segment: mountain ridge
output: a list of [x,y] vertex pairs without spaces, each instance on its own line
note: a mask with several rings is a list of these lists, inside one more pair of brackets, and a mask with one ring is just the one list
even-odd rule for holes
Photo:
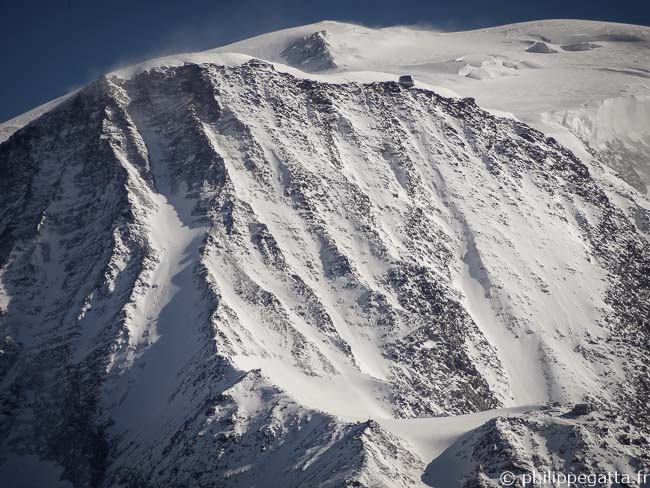
[[[0,318],[2,326],[2,466],[27,455],[56,462],[73,486],[199,486],[204,483],[249,487],[259,473],[271,473],[277,486],[423,486],[432,480],[408,421],[419,417],[469,414],[522,419],[495,421],[470,436],[477,445],[504,431],[504,459],[519,459],[512,436],[527,439],[560,414],[518,406],[557,401],[567,405],[587,399],[600,410],[621,416],[621,428],[647,430],[647,371],[643,369],[648,337],[649,295],[648,200],[595,159],[583,161],[554,139],[514,119],[495,117],[468,98],[447,98],[423,88],[405,90],[392,81],[330,83],[298,77],[255,59],[231,66],[209,63],[151,67],[127,77],[105,76],[24,127],[0,145]],[[496,475],[478,469],[475,461],[445,474],[469,485]],[[648,450],[618,441],[631,470]],[[477,426],[468,420],[445,447]],[[602,466],[614,459],[604,450],[596,452]],[[566,429],[580,429],[582,419],[568,420]]]

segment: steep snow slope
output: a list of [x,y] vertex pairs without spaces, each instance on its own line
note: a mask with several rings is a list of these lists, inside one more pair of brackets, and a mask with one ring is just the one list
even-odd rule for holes
[[[573,417],[560,409],[548,407],[539,411],[531,411],[525,416],[511,416],[507,418],[494,418],[478,428],[456,439],[455,443],[427,467],[423,480],[431,486],[504,486],[498,481],[502,472],[508,471],[519,477],[533,473],[561,472],[604,475],[611,473],[626,474],[634,484],[648,460],[646,441],[626,423],[610,412],[593,413],[586,417]],[[586,481],[575,486],[594,486],[593,482]],[[601,483],[602,487],[611,483]]]
[[[518,121],[484,112],[472,99],[446,98],[425,88],[407,90],[370,72],[314,75],[240,55],[215,52],[156,60],[101,78],[33,121],[0,145],[0,179],[1,473],[21,479],[15,468],[39,457],[44,475],[60,473],[75,486],[252,486],[271,479],[270,486],[438,486],[446,476],[469,483],[495,475],[482,467],[512,461],[528,467],[534,438],[550,438],[555,424],[574,451],[601,467],[647,459],[647,448],[594,429],[587,444],[568,431],[582,429],[582,420],[537,411],[526,404],[588,400],[620,417],[622,427],[648,433],[648,317],[650,313],[650,201],[613,175],[597,159],[582,161],[555,140]],[[275,47],[280,56],[325,52],[335,35],[312,36],[307,31]],[[468,438],[477,453],[457,464],[444,464]],[[505,439],[491,461],[481,446],[497,435]],[[326,70],[340,70],[343,48],[329,52]],[[616,449],[597,448],[600,441],[616,442]],[[616,135],[633,135],[622,124]]]
[[644,95],[637,95],[614,97],[588,103],[582,107],[545,113],[543,119],[548,127],[566,128],[581,141],[594,159],[603,163],[615,170],[628,183],[642,193],[647,194],[650,180],[650,90],[646,90]]
[[[333,79],[350,79],[356,72],[413,73],[418,84],[446,88],[464,96],[475,97],[480,106],[514,114],[517,118],[559,138],[583,156],[595,156],[621,174],[627,182],[644,193],[649,182],[647,166],[650,110],[645,99],[650,93],[650,27],[576,20],[544,20],[471,31],[446,33],[408,27],[389,27],[376,29],[330,21],[267,34],[219,48],[210,52],[237,52],[292,66]],[[642,145],[629,143],[630,135],[619,131],[621,119],[639,121],[633,132]],[[603,142],[603,133],[612,136]]]

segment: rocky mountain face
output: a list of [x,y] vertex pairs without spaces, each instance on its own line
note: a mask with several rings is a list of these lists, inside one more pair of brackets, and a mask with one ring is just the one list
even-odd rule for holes
[[[612,479],[624,479],[625,474],[634,483],[648,464],[648,446],[646,434],[637,431],[611,411],[593,413],[587,418],[580,418],[560,408],[551,406],[522,417],[496,418],[461,438],[443,454],[428,466],[423,479],[432,486],[494,487],[503,486],[497,482],[503,472],[508,472],[520,477],[536,472],[540,477],[547,473],[566,473],[583,474],[602,477],[611,473]],[[579,486],[617,486],[613,483],[584,481]],[[451,475],[446,467],[451,464],[456,468]],[[619,463],[627,468],[621,470]]]
[[[423,89],[406,90],[393,82],[331,84],[298,78],[253,59],[235,67],[211,63],[155,67],[130,77],[104,76],[24,127],[0,145],[0,463],[3,475],[20,479],[24,459],[52,472],[63,487],[285,486],[453,486],[491,486],[501,466],[550,466],[559,461],[547,439],[562,438],[563,466],[613,466],[634,471],[648,456],[648,368],[650,300],[650,204],[645,197],[594,162],[587,165],[553,139],[521,123],[486,113],[471,99],[449,99]],[[493,419],[432,459],[378,419],[470,414],[500,407],[589,400],[600,413],[574,419],[552,409]],[[319,36],[287,52],[319,48]]]
[[305,71],[323,71],[337,68],[328,40],[329,34],[325,29],[305,36],[295,42],[286,48],[281,54],[288,65],[296,66]]

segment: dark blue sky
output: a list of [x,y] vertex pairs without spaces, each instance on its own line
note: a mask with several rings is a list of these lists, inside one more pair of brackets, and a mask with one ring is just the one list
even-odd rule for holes
[[169,53],[204,50],[265,32],[326,19],[358,22],[370,26],[423,23],[450,30],[489,26],[519,21],[553,18],[580,18],[650,25],[650,0],[509,0],[505,1],[491,0],[476,1],[462,0],[387,0],[367,1],[335,0],[324,2],[257,0],[187,0],[183,1],[149,0],[0,0],[0,121],[6,120],[88,82],[103,72],[126,62],[134,62]]

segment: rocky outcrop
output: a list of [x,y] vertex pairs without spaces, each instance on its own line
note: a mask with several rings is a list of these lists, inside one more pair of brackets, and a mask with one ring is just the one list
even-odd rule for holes
[[323,30],[305,36],[289,46],[282,52],[282,56],[290,66],[294,66],[308,72],[318,72],[333,69],[337,67],[331,52],[331,48],[328,42],[329,35],[327,31]]

